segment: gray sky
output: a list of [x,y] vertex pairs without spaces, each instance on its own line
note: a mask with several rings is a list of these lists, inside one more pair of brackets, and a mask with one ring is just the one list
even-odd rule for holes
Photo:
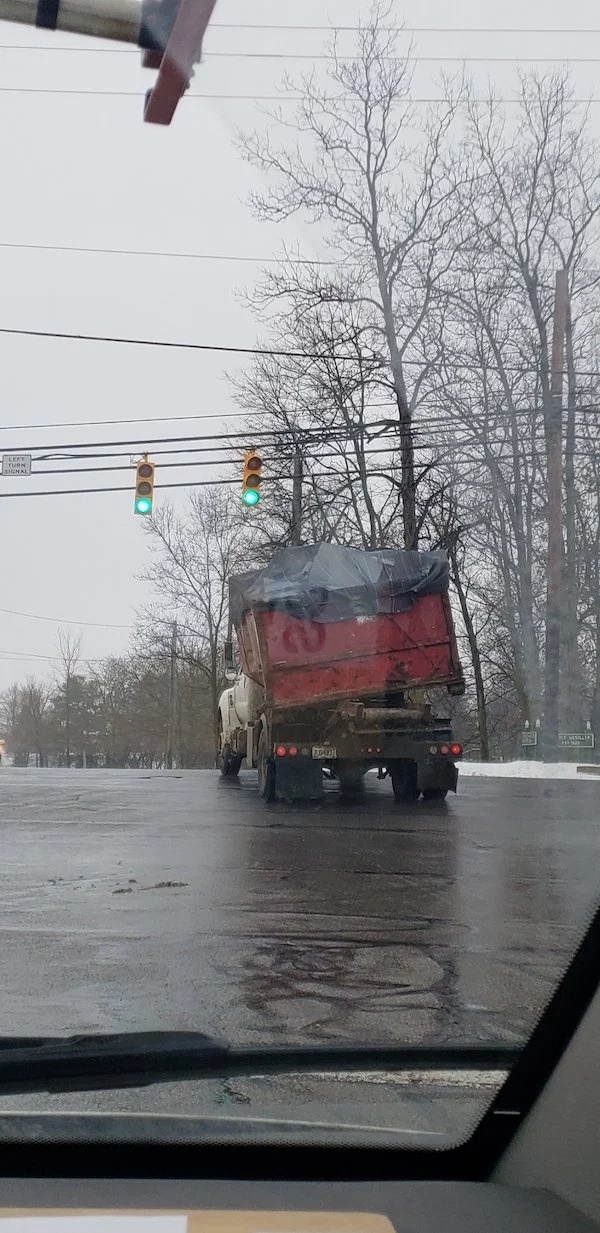
[[[320,250],[315,228],[266,226],[253,219],[244,201],[255,176],[232,145],[237,128],[264,125],[259,105],[249,100],[185,98],[169,129],[142,125],[143,96],[154,77],[139,68],[139,54],[110,45],[0,23],[0,155],[3,171],[0,242],[1,326],[252,347],[258,336],[255,322],[237,299],[236,290],[252,283],[261,263],[26,250],[3,245],[62,245],[267,258],[279,254],[283,242],[299,241],[309,257]],[[0,447],[62,445],[86,441],[113,441],[219,431],[221,419],[177,422],[175,415],[226,415],[233,410],[224,370],[236,368],[223,355],[0,335],[1,390]],[[74,623],[97,622],[127,627],[151,596],[136,576],[143,567],[146,549],[140,521],[132,514],[133,470],[90,477],[90,483],[131,484],[130,492],[101,495],[0,500],[0,607]],[[506,0],[500,9],[474,0],[397,2],[392,9],[407,26],[504,27],[600,27],[596,0],[574,0],[566,8],[552,0]],[[423,57],[600,57],[600,34],[432,33],[413,36]],[[351,24],[371,6],[362,0],[218,0],[214,23]],[[275,94],[284,70],[301,72],[311,61],[206,56],[193,81],[191,94]],[[0,688],[31,673],[47,675],[56,651],[57,623],[0,614]],[[206,52],[322,53],[326,35],[315,31],[223,29],[214,24],[205,43]],[[92,658],[123,651],[127,644],[127,628],[84,627],[83,656]],[[485,94],[488,75],[510,94],[516,72],[512,63],[482,62],[468,65]],[[0,491],[84,486],[82,475],[0,481]],[[162,416],[156,424],[25,430],[27,425]],[[460,63],[420,62],[414,78],[414,95],[431,95],[439,69],[460,71]],[[571,63],[578,97],[597,95],[598,64]],[[156,475],[181,480],[205,477],[205,472],[180,469]],[[185,502],[185,489],[169,495],[179,506]],[[135,92],[127,96],[59,91]],[[343,46],[352,51],[351,33]]]

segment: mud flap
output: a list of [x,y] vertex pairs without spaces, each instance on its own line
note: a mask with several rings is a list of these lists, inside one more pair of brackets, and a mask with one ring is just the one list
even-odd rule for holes
[[276,797],[289,802],[307,800],[321,800],[323,792],[322,764],[310,756],[306,757],[299,755],[295,757],[275,758],[275,791]]
[[434,789],[445,789],[456,792],[458,777],[458,768],[451,760],[433,759],[417,764],[417,785],[420,792]]

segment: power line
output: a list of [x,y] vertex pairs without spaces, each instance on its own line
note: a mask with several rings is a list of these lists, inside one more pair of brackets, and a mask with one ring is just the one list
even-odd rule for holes
[[[0,93],[40,95],[136,98],[146,98],[143,91],[128,91],[49,87],[34,87],[0,86]],[[247,94],[233,93],[196,93],[187,91],[181,101],[199,100],[290,103],[302,101],[305,96],[301,94],[275,94],[261,95],[254,93]],[[518,96],[512,97],[489,96],[485,97],[471,97],[454,99],[454,105],[467,106],[472,103],[483,105],[495,104],[502,105],[520,105],[525,102],[535,102],[535,98],[525,99]],[[414,96],[393,100],[399,105],[407,106],[440,104],[449,102],[442,96]],[[583,98],[570,98],[569,103],[580,106],[596,104],[600,102],[600,97],[593,97]],[[352,95],[335,94],[330,96],[324,96],[322,101],[339,103],[352,100],[356,97]],[[586,62],[595,63],[591,60]]]
[[193,261],[206,261],[263,264],[279,264],[289,259],[296,265],[319,266],[336,266],[344,263],[331,259],[313,259],[298,257],[292,257],[288,255],[263,257],[239,254],[200,253],[186,252],[127,249],[121,248],[81,246],[60,244],[25,243],[0,241],[0,249],[64,252],[83,254],[147,257]]
[[98,622],[83,620],[79,621],[73,620],[67,620],[4,608],[0,608],[0,613],[18,616],[22,618],[38,620],[48,622],[59,625],[64,624],[79,625],[87,627],[118,629],[123,629],[128,630],[132,627],[128,625]]
[[0,425],[0,431],[29,431],[45,429],[66,428],[78,428],[96,426],[103,427],[130,424],[142,424],[176,422],[199,421],[214,419],[230,419],[247,418],[247,413],[243,411],[226,411],[183,416],[167,414],[161,416],[129,418],[122,418],[107,420],[56,422],[33,424]]
[[[202,413],[187,416],[167,415],[148,417],[119,418],[108,420],[56,422],[33,424],[0,425],[0,431],[28,431],[69,427],[74,428],[97,426],[103,427],[130,424],[142,424],[176,422],[199,421],[213,419],[229,420],[233,419],[250,418],[250,414],[245,411],[222,411],[224,412]],[[376,407],[394,407],[395,403],[390,400],[382,402],[372,402],[368,404],[367,410]],[[518,415],[543,412],[541,408],[521,408],[511,413]],[[577,408],[577,411],[600,411],[600,407],[583,406]],[[443,421],[448,422],[448,416]],[[495,415],[502,415],[498,411]]]
[[[470,467],[489,467],[489,459],[472,455],[448,458],[456,449],[463,449],[468,446],[483,446],[490,443],[507,449],[505,455],[497,454],[491,459],[495,465],[514,463],[514,455],[510,442],[503,440],[491,443],[476,441],[461,441],[452,446],[442,442],[420,447],[429,451],[443,450],[444,456],[433,460],[429,465],[435,467],[462,465]],[[110,486],[45,490],[0,492],[0,499],[73,495],[90,495],[120,492],[132,493],[131,485]],[[156,484],[156,490],[179,488],[209,487],[239,485],[239,476],[225,479],[190,480]],[[311,478],[344,478],[342,472],[330,469],[310,473]],[[541,456],[519,448],[516,459],[521,462],[538,460]],[[292,482],[292,473],[268,476],[269,480],[275,482]],[[368,477],[380,476],[390,478],[388,472],[371,470]],[[320,463],[320,457],[344,458],[338,452],[328,455],[316,456],[314,461]],[[577,457],[592,458],[588,451],[577,451]],[[389,453],[386,448],[372,453]],[[597,451],[592,457],[600,457]]]
[[[371,439],[380,439],[388,434],[394,439],[399,439],[398,424],[392,420],[377,419],[346,424],[309,426],[305,427],[285,425],[281,428],[256,429],[251,425],[243,432],[227,433],[224,442],[224,432],[153,438],[147,436],[124,440],[2,445],[2,454],[25,453],[37,454],[36,462],[69,460],[80,461],[125,456],[132,450],[152,447],[151,451],[154,455],[205,453],[221,453],[232,442],[232,448],[241,448],[241,441],[263,448],[275,447],[281,449],[281,434],[292,434],[296,443],[314,445],[349,441],[363,435],[367,437],[375,430],[380,430]],[[412,427],[413,434],[421,435],[439,427],[454,429],[467,426],[466,418],[449,415],[428,415],[422,411],[423,417],[414,419]],[[542,408],[517,408],[514,413],[494,412],[489,428],[509,427],[513,415],[520,417],[542,416]],[[599,414],[600,406],[589,405],[574,409],[577,414]],[[78,456],[71,453],[76,450],[86,451]],[[164,446],[176,446],[172,449],[160,448]],[[213,446],[204,443],[219,442]],[[481,427],[475,420],[474,427]],[[116,454],[106,450],[118,450]]]
[[[112,457],[121,457],[140,447],[152,447],[152,453],[158,455],[189,453],[218,453],[228,448],[229,443],[246,441],[256,445],[281,447],[282,434],[292,435],[296,442],[310,444],[349,440],[378,431],[372,439],[378,439],[388,434],[398,437],[398,424],[396,420],[380,418],[330,424],[298,425],[288,424],[278,427],[258,429],[250,422],[243,432],[223,432],[152,438],[146,435],[127,440],[60,442],[37,444],[11,444],[0,447],[2,453],[29,453],[39,455],[34,461],[82,461]],[[422,406],[412,422],[412,434],[424,434],[437,427],[455,428],[468,426],[467,415],[433,414]],[[488,428],[510,427],[513,417],[528,418],[543,415],[543,408],[533,406],[490,412],[486,418]],[[88,425],[105,426],[131,423],[165,422],[164,417],[155,417],[151,420],[127,420],[76,422],[68,426],[83,427]],[[574,408],[576,415],[600,414],[600,404],[584,404]],[[60,423],[34,426],[11,426],[12,430],[61,427]],[[370,403],[365,409],[395,407],[392,401]],[[219,414],[218,418],[247,418],[248,412]],[[472,417],[473,426],[483,428],[476,418]],[[205,417],[174,417],[187,420]],[[74,450],[84,450],[84,454],[74,455]],[[178,447],[165,450],[165,445]],[[219,442],[214,446],[204,443]]]
[[[509,446],[512,452],[512,444],[506,433],[501,436],[465,436],[451,442],[422,439],[429,434],[428,426],[423,426],[418,433],[412,430],[414,452],[442,450],[449,452],[468,446],[480,446],[484,448],[499,446]],[[401,446],[400,434],[394,433],[391,437],[385,436],[388,443],[382,447],[372,445],[370,440],[361,444],[354,435],[345,436],[338,439],[340,449],[316,453],[311,456],[317,462],[324,458],[336,458],[355,462],[356,456],[351,447],[356,444],[361,445],[360,453],[367,459],[379,454],[390,455]],[[110,465],[57,468],[37,468],[32,475],[51,475],[58,474],[73,475],[123,471],[132,472],[132,465],[119,463]],[[228,452],[227,457],[190,459],[177,462],[160,462],[160,469],[239,466],[239,461]],[[227,447],[216,447],[212,450],[165,451],[169,453],[207,453],[220,452]],[[586,435],[576,434],[574,440],[587,445],[593,444]],[[280,457],[270,459],[267,455],[265,463],[289,461]],[[335,443],[336,437],[323,438],[322,444],[330,445]],[[379,441],[383,439],[385,434],[379,434],[372,440]],[[444,421],[443,427],[451,429],[454,425]],[[321,442],[311,442],[313,448]],[[159,451],[153,451],[153,457],[158,456]],[[469,431],[468,426],[463,424],[464,431]],[[93,460],[97,455],[90,455],[88,459]],[[310,460],[310,455],[305,451],[305,457]],[[110,455],[118,458],[122,455]],[[495,425],[498,430],[502,425]]]
[[[462,34],[477,33],[494,35],[501,34],[560,34],[600,34],[600,28],[588,27],[475,27],[411,26],[403,24],[399,27],[391,26],[379,26],[380,32],[395,33],[440,33],[447,34],[458,33]],[[300,31],[333,32],[361,32],[366,26],[354,25],[340,25],[333,23],[328,25],[278,24],[216,23],[211,21],[209,29]]]
[[357,355],[325,355],[318,353],[302,352],[289,349],[246,347],[226,345],[191,343],[163,340],[142,339],[55,331],[0,327],[0,334],[28,337],[60,339],[60,340],[98,342],[123,345],[222,353],[277,357],[323,360],[331,360],[335,359],[353,361],[357,359]]
[[[245,355],[275,358],[297,358],[331,362],[340,361],[355,363],[359,356],[355,354],[331,354],[270,347],[245,347],[220,344],[206,344],[165,340],[98,335],[61,331],[37,330],[14,327],[0,327],[0,334],[37,338],[49,338],[58,340],[92,342],[145,347]],[[538,372],[537,367],[524,365],[502,365],[504,371],[524,375]],[[461,371],[481,372],[481,365],[470,363],[461,363],[454,366]],[[403,358],[403,364],[407,367],[425,368],[424,361]],[[600,372],[593,370],[578,370],[575,376],[600,378]],[[372,361],[376,359],[384,366],[383,358],[377,355],[361,353],[360,359]],[[497,366],[489,363],[486,368],[494,371]]]
[[[468,55],[464,56],[434,55],[415,56],[411,55],[407,57],[397,56],[383,56],[382,59],[387,63],[404,63],[407,58],[412,63],[492,63],[562,63],[566,61],[573,63],[600,63],[600,57],[554,56],[522,56]],[[221,51],[203,53],[203,59],[215,59],[288,60],[315,60],[333,62],[354,62],[361,57],[349,54],[335,56],[325,53],[254,52]]]
[[11,652],[0,652],[0,658],[4,661],[8,661],[19,662],[36,659],[49,660],[60,660],[60,656],[52,655],[46,655],[38,653],[24,653],[9,651]]
[[[224,436],[222,431],[218,433],[168,437],[138,437],[126,440],[66,443],[54,443],[39,445],[4,445],[2,449],[3,453],[15,453],[24,452],[41,454],[43,450],[52,453],[81,449],[86,451],[85,457],[91,457],[89,451],[98,447],[108,448],[168,445],[181,445],[187,448],[186,443],[192,442],[223,442]],[[353,426],[337,426],[329,428],[322,426],[293,429],[298,438],[308,442],[332,439],[356,430]],[[275,429],[265,429],[259,430],[249,427],[245,432],[227,433],[227,441],[245,441],[253,445],[264,444],[272,441],[274,445],[281,430]],[[364,425],[365,429],[385,428],[386,424],[379,420],[374,420]],[[39,458],[35,461],[46,461],[51,459]],[[184,452],[183,448],[174,452]],[[225,448],[221,445],[217,448]]]
[[[29,497],[73,495],[89,495],[119,492],[125,492],[131,494],[133,490],[130,485],[122,486],[116,486],[59,490],[61,489],[28,492],[22,491],[0,492],[0,499],[7,499],[15,497]],[[177,482],[166,484],[155,484],[156,489],[201,487],[206,486],[210,487],[233,484],[239,484],[239,479],[198,480]],[[272,479],[284,479],[289,477],[281,476],[276,476]]]
[[[567,61],[574,63],[600,63],[600,57],[554,56],[505,56],[483,55],[474,56],[434,55],[415,56],[411,55],[406,57],[400,56],[382,56],[385,63],[404,63],[407,58],[412,63],[560,63]],[[335,56],[325,53],[254,52],[215,51],[203,53],[203,59],[216,59],[287,60],[302,61],[355,62],[360,56],[348,54]]]
[[[411,62],[427,62],[486,63],[491,62],[514,63],[561,63],[566,60],[576,63],[599,63],[600,57],[546,56],[446,55],[411,55],[407,57],[386,55],[381,58],[389,63],[403,63],[406,58],[410,58]],[[353,62],[360,58],[360,54],[333,54],[325,52],[279,52],[222,50],[203,52],[202,61],[211,59],[294,60]],[[139,49],[131,48],[66,47],[8,43],[0,45],[1,50],[12,50],[60,53],[111,54],[139,55]],[[530,34],[549,33],[563,34],[572,33],[599,34],[599,29],[550,31],[527,30],[467,30],[463,28],[445,29],[439,28],[438,33],[458,33],[475,32],[495,34],[502,33]],[[418,32],[419,28],[407,28],[405,32]],[[404,30],[400,27],[396,33],[402,34]]]
[[[29,660],[41,660],[57,662],[63,662],[63,656],[30,652],[20,652],[12,651],[0,652],[0,660],[4,662],[26,662]],[[111,654],[103,657],[80,657],[79,661],[83,664],[101,663],[108,659],[112,658]],[[159,653],[154,657],[139,656],[140,659],[151,658],[160,658]]]
[[[379,26],[381,33],[458,34],[482,34],[494,36],[501,34],[560,35],[599,35],[599,27],[539,27],[411,26],[402,24],[401,26]],[[210,30],[240,30],[308,32],[334,33],[361,32],[366,26],[331,23],[327,25],[259,23],[220,23],[211,21]],[[59,46],[48,44],[11,43],[0,43],[0,49],[64,53],[123,54],[138,57],[140,53],[138,48],[79,46],[75,45]]]

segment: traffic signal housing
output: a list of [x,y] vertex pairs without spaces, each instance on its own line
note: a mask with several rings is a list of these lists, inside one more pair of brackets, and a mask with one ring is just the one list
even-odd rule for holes
[[137,462],[136,473],[136,482],[134,506],[135,515],[148,516],[152,514],[153,506],[155,468],[154,463],[145,458]]
[[255,449],[245,451],[241,499],[245,505],[251,507],[258,505],[260,498],[260,490],[262,466],[262,459]]

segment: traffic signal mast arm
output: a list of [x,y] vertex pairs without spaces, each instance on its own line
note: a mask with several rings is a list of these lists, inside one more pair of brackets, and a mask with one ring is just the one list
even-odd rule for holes
[[0,0],[0,20],[15,22],[52,30],[66,31],[83,35],[135,44],[143,51],[142,65],[159,70],[155,86],[146,95],[144,119],[150,123],[169,124],[179,101],[187,89],[194,65],[200,60],[203,38],[217,0]]

